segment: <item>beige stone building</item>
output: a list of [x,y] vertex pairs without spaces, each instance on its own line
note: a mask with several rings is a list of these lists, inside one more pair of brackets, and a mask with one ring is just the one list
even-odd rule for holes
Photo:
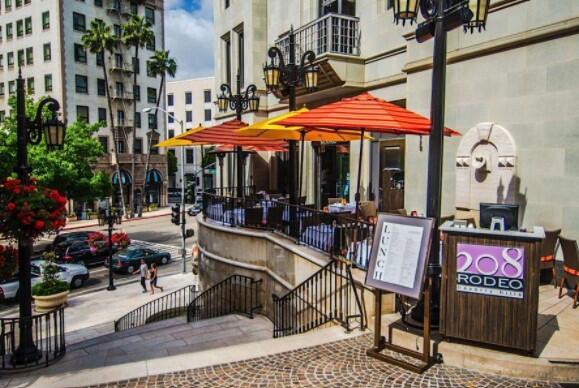
[[[443,215],[477,210],[479,202],[520,204],[521,227],[541,225],[547,228],[561,227],[565,236],[579,238],[579,129],[577,125],[579,92],[579,34],[579,2],[572,0],[492,0],[486,30],[472,33],[455,30],[448,34],[448,56],[446,102],[446,125],[462,133],[462,137],[444,139]],[[290,27],[294,27],[299,51],[314,49],[321,70],[319,90],[313,93],[298,92],[298,104],[313,107],[365,91],[429,117],[433,42],[417,43],[414,36],[415,26],[395,25],[388,0],[292,0],[285,1],[247,0],[214,0],[216,84],[234,81],[239,70],[245,84],[255,83],[265,95],[262,70],[268,47],[275,44],[285,48]],[[373,198],[381,210],[400,208],[425,213],[428,137],[376,135],[374,140],[365,142],[362,176],[362,198]],[[319,153],[307,144],[304,183],[309,203],[316,201],[323,206],[328,197],[343,196],[353,199],[352,183],[356,182],[359,142],[347,144],[323,144]],[[262,98],[260,113],[243,115],[245,122],[276,115],[287,109],[286,102],[271,94]],[[265,188],[282,191],[283,156],[267,155],[271,167]],[[217,118],[231,117],[232,112]]]
[[[147,70],[147,59],[157,50],[164,48],[164,0],[131,1],[127,0],[5,0],[0,6],[0,122],[8,112],[8,96],[15,91],[15,80],[20,66],[27,85],[28,93],[35,98],[50,95],[59,101],[66,121],[70,123],[82,118],[91,123],[102,121],[107,123],[97,134],[107,153],[98,163],[97,167],[110,173],[112,183],[118,182],[112,149],[115,141],[118,147],[122,181],[128,183],[131,179],[135,184],[135,195],[141,196],[145,179],[144,169],[149,137],[153,136],[153,144],[164,134],[164,120],[160,117],[154,123],[154,114],[148,115],[141,112],[143,108],[155,105],[159,84],[159,78],[150,76]],[[100,58],[83,49],[81,38],[94,19],[99,18],[112,27],[113,33],[120,37],[122,25],[135,13],[144,16],[151,22],[156,40],[140,51],[138,60],[133,60],[134,48],[119,44],[113,53]],[[149,183],[147,198],[151,203],[166,204],[167,172],[166,155],[154,148],[150,161]],[[101,61],[106,61],[112,104],[114,123],[110,123]],[[136,152],[136,168],[133,177],[131,171],[131,149],[133,145]],[[129,186],[125,184],[124,195],[128,204],[131,195]],[[138,71],[137,84],[133,85],[133,72]],[[136,131],[136,143],[132,144],[132,130]],[[133,111],[133,99],[137,100],[136,112]],[[117,193],[113,201],[118,202],[119,198]]]

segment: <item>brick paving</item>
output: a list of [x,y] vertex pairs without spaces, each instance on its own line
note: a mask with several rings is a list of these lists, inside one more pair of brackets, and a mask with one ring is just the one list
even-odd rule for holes
[[421,376],[366,356],[364,351],[371,346],[371,335],[365,335],[341,341],[250,360],[219,365],[99,385],[94,387],[442,387],[487,387],[491,388],[524,387],[561,387],[557,384],[509,378],[439,365],[434,366]]

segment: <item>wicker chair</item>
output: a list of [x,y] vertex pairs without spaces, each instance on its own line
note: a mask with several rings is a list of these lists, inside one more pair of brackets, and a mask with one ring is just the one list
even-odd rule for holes
[[545,238],[541,246],[540,259],[540,271],[551,269],[552,275],[552,280],[555,287],[557,287],[557,283],[555,265],[555,255],[561,229],[545,231]]
[[563,252],[564,260],[563,274],[561,279],[559,293],[559,298],[562,298],[562,292],[566,279],[568,282],[567,287],[571,289],[571,282],[575,282],[575,289],[573,308],[576,308],[578,304],[579,286],[579,252],[576,240],[573,240],[559,237],[560,244]]
[[360,212],[359,214],[361,218],[365,221],[366,221],[371,217],[376,217],[377,215],[377,209],[374,203],[374,202],[369,201],[367,202],[362,202],[360,205]]

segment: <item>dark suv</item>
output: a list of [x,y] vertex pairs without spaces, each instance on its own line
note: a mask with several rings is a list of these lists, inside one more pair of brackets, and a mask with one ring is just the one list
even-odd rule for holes
[[[91,249],[87,241],[73,241],[71,244],[60,249],[55,250],[58,262],[69,263],[81,263],[88,267],[96,265],[103,264],[108,257],[108,247],[101,243],[96,249]],[[113,247],[113,254],[116,250]]]
[[62,233],[56,236],[48,250],[54,251],[61,250],[65,250],[69,246],[76,242],[80,242],[87,241],[89,235],[94,231],[81,231],[77,232]]

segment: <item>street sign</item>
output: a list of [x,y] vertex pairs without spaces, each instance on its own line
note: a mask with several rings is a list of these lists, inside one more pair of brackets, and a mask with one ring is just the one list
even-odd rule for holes
[[168,188],[168,203],[181,203],[182,194],[180,188]]

